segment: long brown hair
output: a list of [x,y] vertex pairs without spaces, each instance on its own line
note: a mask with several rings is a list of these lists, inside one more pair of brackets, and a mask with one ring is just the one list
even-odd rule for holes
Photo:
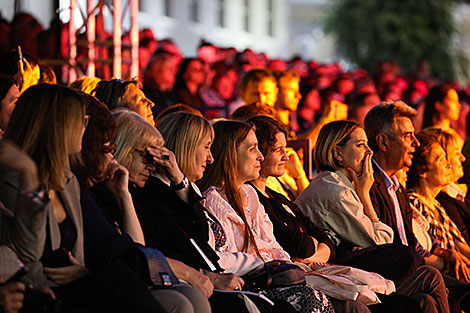
[[69,141],[73,140],[83,129],[86,106],[82,93],[70,88],[57,85],[39,84],[27,89],[19,98],[5,133],[5,138],[12,140],[24,151],[31,156],[38,166],[39,179],[49,188],[55,190],[63,190],[66,180],[66,173],[69,169]]
[[241,217],[245,225],[245,231],[242,252],[246,252],[250,242],[254,247],[257,254],[261,258],[260,254],[255,242],[253,233],[248,225],[246,217],[243,208],[243,203],[240,186],[238,186],[237,157],[237,149],[247,136],[251,130],[254,130],[254,126],[248,123],[239,121],[218,121],[214,126],[215,139],[211,147],[211,151],[214,158],[214,163],[207,166],[206,170],[203,177],[199,182],[200,189],[204,191],[213,186],[223,189],[229,203],[237,214]]

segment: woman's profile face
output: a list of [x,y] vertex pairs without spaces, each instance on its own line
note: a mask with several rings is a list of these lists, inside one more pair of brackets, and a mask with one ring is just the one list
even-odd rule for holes
[[366,134],[363,128],[357,128],[351,133],[350,138],[343,147],[337,147],[336,156],[337,160],[339,161],[343,168],[349,167],[354,170],[357,174],[362,174],[363,164],[366,156],[372,153],[371,149],[368,147],[367,143],[368,143]]
[[207,165],[213,163],[214,159],[210,150],[212,143],[212,136],[206,137],[196,149],[194,157],[195,159],[194,167],[191,171],[191,173],[187,173],[187,177],[191,182],[195,182],[202,178]]
[[148,121],[153,126],[155,126],[155,122],[153,116],[152,108],[154,105],[154,103],[148,99],[142,91],[134,84],[129,84],[126,88],[126,92],[125,97],[129,97],[128,98],[131,104],[128,108],[137,113]]
[[261,167],[261,163],[264,159],[261,153],[258,148],[258,141],[255,132],[251,129],[244,141],[241,142],[236,151],[237,155],[237,168],[239,184],[258,178],[260,171]]
[[455,182],[464,175],[463,167],[462,164],[466,159],[464,155],[462,154],[463,142],[460,138],[459,138],[455,140],[453,144],[451,144],[450,151],[448,156],[448,160],[450,164],[451,168],[451,182]]
[[431,146],[429,155],[426,159],[428,166],[428,171],[422,174],[427,183],[434,186],[445,186],[449,183],[450,177],[451,169],[444,150],[439,144],[435,143]]
[[275,141],[269,152],[264,156],[264,160],[261,165],[261,176],[267,177],[271,176],[275,177],[279,177],[283,175],[285,171],[285,167],[286,163],[289,159],[286,152],[286,148],[287,144],[286,137],[283,132],[278,132],[275,137]]

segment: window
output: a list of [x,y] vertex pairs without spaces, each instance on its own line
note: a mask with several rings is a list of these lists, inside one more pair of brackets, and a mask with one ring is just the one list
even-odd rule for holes
[[274,0],[267,0],[267,35],[273,37],[274,35],[274,7],[273,9],[274,4]]
[[216,22],[217,26],[224,27],[226,27],[226,23],[224,15],[225,11],[224,9],[225,1],[226,0],[217,0],[216,7],[217,5],[216,11],[217,9],[217,18]]
[[171,17],[171,0],[164,0],[163,6],[164,5],[163,11],[165,16]]
[[249,32],[250,30],[250,13],[249,15],[250,9],[250,0],[244,0],[243,14],[244,14],[243,19],[243,30]]
[[199,0],[190,0],[190,15],[191,21],[196,22],[200,22],[199,19],[198,8],[199,10],[198,1]]

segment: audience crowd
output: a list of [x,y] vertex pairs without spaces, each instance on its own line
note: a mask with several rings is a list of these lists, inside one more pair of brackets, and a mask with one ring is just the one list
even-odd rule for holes
[[202,42],[195,57],[185,58],[171,39],[157,40],[149,29],[140,31],[139,61],[141,77],[129,77],[125,66],[122,79],[109,79],[104,68],[98,68],[97,77],[81,77],[67,86],[44,61],[68,53],[54,41],[59,25],[53,22],[47,31],[29,14],[18,14],[11,23],[0,19],[0,267],[0,312],[172,312],[176,313],[243,312],[337,312],[341,313],[378,312],[470,312],[470,200],[466,160],[470,151],[467,117],[470,107],[470,85],[441,81],[423,60],[412,73],[402,73],[396,61],[383,61],[372,74],[362,69],[344,71],[339,64],[322,64],[295,57],[289,60],[273,59],[249,49],[239,51]]

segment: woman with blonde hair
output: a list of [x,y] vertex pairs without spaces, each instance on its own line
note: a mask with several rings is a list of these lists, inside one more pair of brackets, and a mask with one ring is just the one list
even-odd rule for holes
[[[190,113],[182,113],[172,113],[164,118],[159,122],[157,127],[161,132],[165,140],[165,146],[175,154],[176,160],[182,172],[186,174],[190,182],[195,182],[201,179],[207,164],[211,164],[213,160],[210,150],[214,136],[214,131],[208,120],[200,116]],[[202,155],[201,149],[205,149],[208,155]]]
[[[218,274],[222,270],[217,262],[218,257],[207,243],[207,224],[205,232],[201,232],[192,221],[204,218],[204,214],[197,206],[201,197],[194,191],[187,177],[179,168],[174,153],[164,146],[164,140],[159,131],[135,113],[127,111],[119,111],[113,113],[116,118],[118,129],[115,141],[117,148],[115,156],[118,161],[128,168],[131,183],[129,187],[142,228],[147,246],[161,250],[167,256],[170,265],[177,276],[202,291],[209,300],[213,312],[246,312],[245,303],[235,295],[214,292],[213,288],[228,290],[241,289],[244,280],[234,274]],[[189,223],[189,227],[182,228],[178,216],[183,216]],[[211,126],[206,123],[207,128],[200,133],[206,133],[211,141]],[[272,312],[268,305],[260,301],[267,310],[261,312]],[[198,120],[193,120],[193,125],[198,124]],[[189,175],[192,179],[198,175]],[[199,252],[203,251],[204,256]]]

